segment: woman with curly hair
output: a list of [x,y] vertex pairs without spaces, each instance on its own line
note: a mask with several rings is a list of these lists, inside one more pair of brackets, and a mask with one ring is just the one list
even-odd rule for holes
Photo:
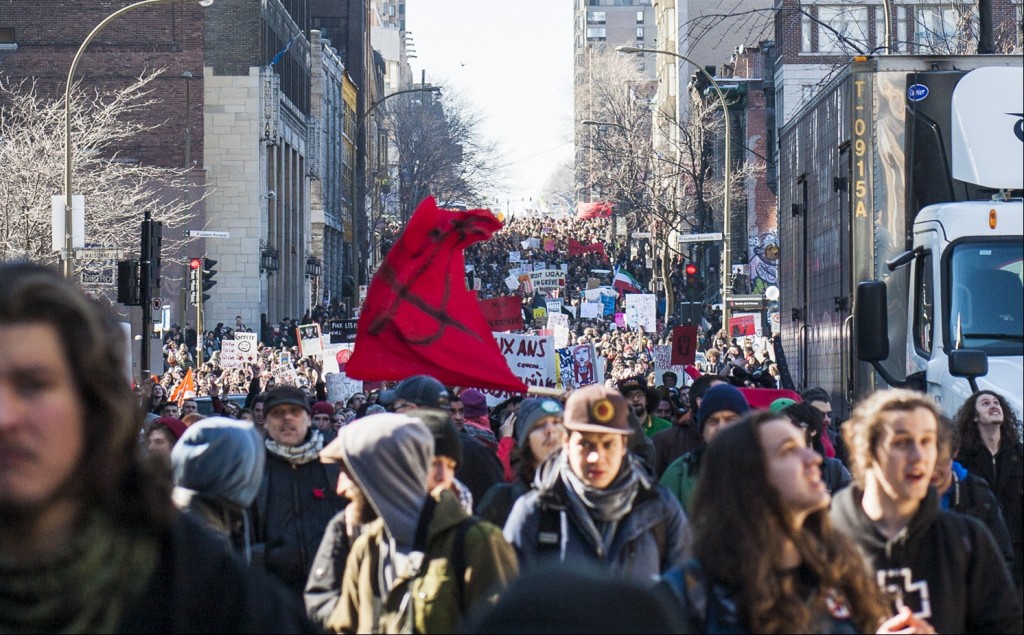
[[1011,573],[1019,594],[1024,580],[1024,515],[1022,511],[1022,497],[1024,493],[1024,449],[1018,437],[1019,421],[1016,413],[1003,396],[989,390],[981,390],[971,395],[956,413],[955,422],[961,436],[961,445],[956,459],[969,473],[983,478],[989,483],[1001,506],[1006,525],[1010,529],[1014,558],[1011,568]]
[[663,584],[675,591],[695,632],[822,633],[882,632],[914,626],[908,614],[901,614],[882,624],[887,609],[876,583],[870,578],[858,553],[831,525],[828,514],[830,498],[820,475],[821,456],[807,446],[804,434],[783,415],[769,412],[755,412],[719,432],[708,446],[703,460],[702,475],[694,496],[690,518],[694,531],[693,560],[665,575]]

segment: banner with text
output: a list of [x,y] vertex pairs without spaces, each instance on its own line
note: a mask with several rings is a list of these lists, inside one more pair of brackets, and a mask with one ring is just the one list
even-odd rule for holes
[[[557,355],[553,337],[496,332],[493,335],[512,372],[528,386],[541,386],[551,388],[557,388],[556,359]],[[518,393],[503,391],[483,390],[487,396],[488,404],[492,406]]]

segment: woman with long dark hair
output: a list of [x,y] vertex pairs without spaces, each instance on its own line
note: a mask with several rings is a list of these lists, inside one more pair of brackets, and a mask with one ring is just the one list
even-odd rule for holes
[[828,515],[830,497],[820,476],[821,456],[807,446],[804,434],[786,417],[770,412],[756,412],[719,432],[707,448],[690,518],[694,530],[693,559],[685,566],[667,573],[664,583],[677,593],[695,632],[816,633],[874,632],[908,626],[905,613],[883,624],[886,608],[878,589],[853,546],[831,526]]

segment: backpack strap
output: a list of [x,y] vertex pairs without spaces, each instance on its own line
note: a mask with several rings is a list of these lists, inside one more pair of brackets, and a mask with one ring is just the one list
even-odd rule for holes
[[462,521],[457,527],[453,542],[450,560],[457,586],[457,597],[460,615],[464,615],[466,611],[465,590],[465,577],[467,566],[465,551],[466,536],[469,530],[478,523],[481,519],[475,515],[471,515]]

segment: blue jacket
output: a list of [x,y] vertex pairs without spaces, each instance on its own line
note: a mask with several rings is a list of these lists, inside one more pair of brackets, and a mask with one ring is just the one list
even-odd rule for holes
[[605,563],[619,575],[641,583],[654,583],[661,574],[675,566],[682,565],[690,556],[692,534],[683,510],[668,490],[643,477],[631,510],[619,523],[608,552],[580,527],[585,526],[567,497],[567,487],[557,469],[560,462],[549,457],[538,470],[537,489],[530,490],[516,501],[504,528],[505,539],[515,548],[522,572],[553,557],[565,563],[580,559]]

